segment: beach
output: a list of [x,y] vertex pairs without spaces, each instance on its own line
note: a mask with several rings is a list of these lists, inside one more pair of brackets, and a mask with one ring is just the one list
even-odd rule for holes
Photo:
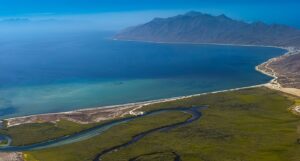
[[197,94],[185,96],[163,99],[141,102],[132,103],[119,105],[107,106],[98,107],[86,109],[77,110],[65,112],[53,113],[41,114],[25,116],[6,119],[2,120],[6,127],[10,127],[24,124],[33,123],[39,123],[52,122],[54,123],[62,119],[76,122],[81,124],[85,124],[98,122],[123,117],[127,115],[138,115],[143,112],[138,110],[146,106],[154,104],[168,102],[183,99],[204,95],[220,93],[239,90],[252,88],[261,87],[265,86],[265,84],[256,85],[245,87],[217,91]]

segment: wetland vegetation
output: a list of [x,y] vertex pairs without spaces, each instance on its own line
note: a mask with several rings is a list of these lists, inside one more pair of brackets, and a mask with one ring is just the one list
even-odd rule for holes
[[[300,157],[299,151],[300,145],[297,141],[300,137],[299,129],[300,127],[300,117],[291,113],[288,109],[300,100],[290,95],[284,94],[264,88],[253,88],[230,92],[205,95],[169,102],[150,105],[143,108],[144,111],[150,111],[160,109],[209,105],[207,109],[202,110],[202,118],[187,125],[164,131],[158,131],[146,136],[137,142],[113,152],[107,154],[103,156],[102,160],[113,161],[140,161],[155,160],[172,161],[178,159],[185,161],[189,161],[226,160],[230,161],[237,160],[259,160],[282,161],[298,161]],[[34,151],[28,151],[24,152],[24,157],[26,161],[51,161],[55,160],[66,161],[72,160],[73,161],[94,160],[96,156],[104,150],[120,144],[128,142],[132,137],[151,129],[183,121],[189,118],[189,114],[174,111],[136,119],[130,122],[118,125],[93,138],[79,142],[52,148]],[[70,127],[64,126],[57,131],[56,130],[42,133],[46,129],[52,129],[58,125],[49,124],[48,127],[44,124],[40,124],[40,128],[31,129],[32,124],[17,126],[12,129],[6,129],[12,133],[22,128],[23,134],[17,133],[11,137],[20,145],[25,139],[27,143],[31,143],[25,133],[27,128],[32,130],[32,134],[26,133],[37,138],[47,138],[48,134],[52,136],[58,136],[85,128],[93,125],[80,125],[72,122]]]

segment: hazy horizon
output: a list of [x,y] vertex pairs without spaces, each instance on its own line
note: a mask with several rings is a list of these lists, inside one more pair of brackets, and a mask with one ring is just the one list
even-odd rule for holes
[[194,0],[182,1],[183,0],[161,2],[157,0],[151,1],[142,0],[138,2],[127,0],[115,0],[115,4],[109,1],[99,1],[95,0],[91,3],[87,3],[82,0],[69,0],[55,1],[46,0],[42,2],[30,1],[13,0],[8,2],[4,2],[0,7],[0,34],[19,33],[31,31],[40,31],[44,32],[57,31],[88,30],[111,31],[118,31],[130,26],[144,23],[156,17],[168,17],[180,14],[193,10],[214,15],[225,14],[234,19],[241,20],[247,22],[263,21],[269,24],[283,24],[298,28],[300,28],[300,23],[298,20],[300,2],[294,1],[284,1],[278,0],[268,4],[268,1],[254,1],[250,2],[229,0],[221,1],[216,0],[209,2],[199,2]]

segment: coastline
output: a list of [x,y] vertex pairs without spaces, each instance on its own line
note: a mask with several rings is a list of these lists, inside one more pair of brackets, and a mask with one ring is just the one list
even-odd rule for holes
[[[147,101],[116,105],[96,107],[76,110],[64,112],[52,113],[39,114],[24,116],[16,117],[5,119],[3,121],[7,127],[17,126],[18,125],[30,123],[36,123],[51,122],[55,123],[60,120],[64,119],[82,124],[86,124],[91,123],[123,117],[126,115],[138,115],[142,112],[137,110],[145,106],[160,103],[173,101],[188,98],[204,95],[226,92],[258,87],[265,87],[273,89],[273,85],[277,78],[275,73],[271,73],[260,69],[258,67],[271,61],[279,58],[275,57],[266,61],[262,64],[255,67],[256,70],[260,72],[273,78],[270,82],[263,84],[223,90],[209,92],[183,96],[161,99]],[[140,41],[136,42],[158,43],[179,44],[198,44],[217,45],[240,46],[267,47],[278,48],[283,49],[288,51],[279,57],[282,57],[296,51],[294,47],[284,47],[274,46],[254,45],[232,44],[203,43],[169,42],[162,42]],[[295,95],[293,93],[283,90],[283,88],[276,88],[276,90]],[[134,40],[119,40],[113,39],[119,41],[136,41]],[[300,97],[300,93],[296,96]]]
[[289,52],[290,49],[288,48],[296,48],[294,47],[286,47],[280,46],[264,45],[260,45],[238,44],[222,43],[204,43],[188,42],[170,42],[158,41],[154,41],[138,40],[131,40],[121,39],[113,38],[109,38],[110,40],[117,41],[134,42],[152,43],[157,44],[182,44],[203,45],[214,45],[229,46],[233,46],[250,47],[264,47],[275,48],[287,50]]
[[161,99],[147,101],[116,105],[108,106],[104,106],[92,108],[82,109],[64,112],[52,113],[40,114],[24,116],[16,117],[5,119],[2,121],[6,123],[6,127],[10,127],[24,124],[33,123],[38,123],[51,122],[55,123],[60,120],[63,119],[75,122],[81,124],[86,124],[98,122],[123,117],[127,115],[138,115],[142,114],[142,111],[137,111],[145,106],[161,103],[179,100],[194,97],[205,95],[220,93],[240,90],[245,89],[249,89],[259,87],[264,87],[266,84],[259,84],[257,85],[249,86],[237,88],[208,92],[190,95]]
[[299,97],[300,97],[300,89],[295,88],[291,88],[283,87],[278,81],[278,76],[279,74],[277,73],[271,68],[268,66],[272,63],[290,56],[296,54],[300,54],[300,49],[292,48],[288,48],[288,52],[278,57],[272,58],[265,62],[257,66],[256,67],[255,69],[260,72],[273,78],[270,82],[265,84],[265,88],[266,87],[270,89],[280,91],[289,94]]

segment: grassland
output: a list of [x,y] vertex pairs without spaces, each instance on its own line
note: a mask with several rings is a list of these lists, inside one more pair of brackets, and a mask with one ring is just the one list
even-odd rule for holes
[[[300,161],[300,144],[297,142],[300,137],[300,117],[293,114],[287,109],[296,103],[297,99],[293,97],[264,88],[253,88],[244,90],[200,96],[176,101],[157,104],[145,107],[143,110],[148,110],[177,107],[186,107],[203,105],[207,105],[210,107],[202,111],[203,115],[201,119],[188,125],[165,132],[157,132],[146,137],[138,142],[120,150],[106,155],[103,159],[105,161],[167,161],[173,161],[177,154],[184,161],[292,161]],[[153,116],[149,116],[116,126],[96,137],[80,142],[49,149],[25,152],[25,160],[30,161],[85,161],[92,160],[98,153],[107,148],[126,142],[134,135],[152,128],[181,121],[188,118],[188,114],[177,112],[169,112]],[[17,133],[14,138],[19,136]]]
[[298,106],[300,105],[300,99],[296,99],[295,101],[295,105]]
[[55,148],[53,148],[25,153],[26,160],[31,161],[37,161],[35,160],[44,161],[61,161],[68,160],[77,161],[92,160],[95,156],[97,154],[101,151],[109,147],[122,143],[129,141],[131,137],[138,133],[151,129],[162,126],[184,121],[190,117],[191,115],[180,112],[169,112],[167,113],[163,113],[151,116],[148,116],[134,120],[134,121],[111,128],[111,129],[99,136],[80,142]]
[[98,124],[89,124],[83,125],[73,122],[65,120],[61,120],[56,123],[41,123],[25,124],[8,128],[1,129],[0,132],[2,134],[8,135],[13,138],[13,140],[12,145],[19,146],[31,144],[45,141],[68,135],[79,132],[85,129],[86,129],[90,128]]
[[0,146],[3,146],[4,144],[4,146],[8,144],[8,141],[6,140],[1,140],[0,142]]
[[[256,90],[246,90],[230,93],[220,94],[196,98],[181,103],[186,104],[201,102],[212,106],[203,112],[204,114],[201,120],[184,127],[178,128],[168,133],[160,132],[145,138],[139,142],[127,148],[108,155],[102,160],[113,161],[123,161],[147,154],[158,152],[175,152],[181,155],[183,161],[300,161],[300,145],[297,141],[300,136],[299,132],[300,118],[292,114],[286,109],[294,103],[293,101],[274,92],[264,89]],[[150,160],[151,155],[146,155],[142,160]]]

